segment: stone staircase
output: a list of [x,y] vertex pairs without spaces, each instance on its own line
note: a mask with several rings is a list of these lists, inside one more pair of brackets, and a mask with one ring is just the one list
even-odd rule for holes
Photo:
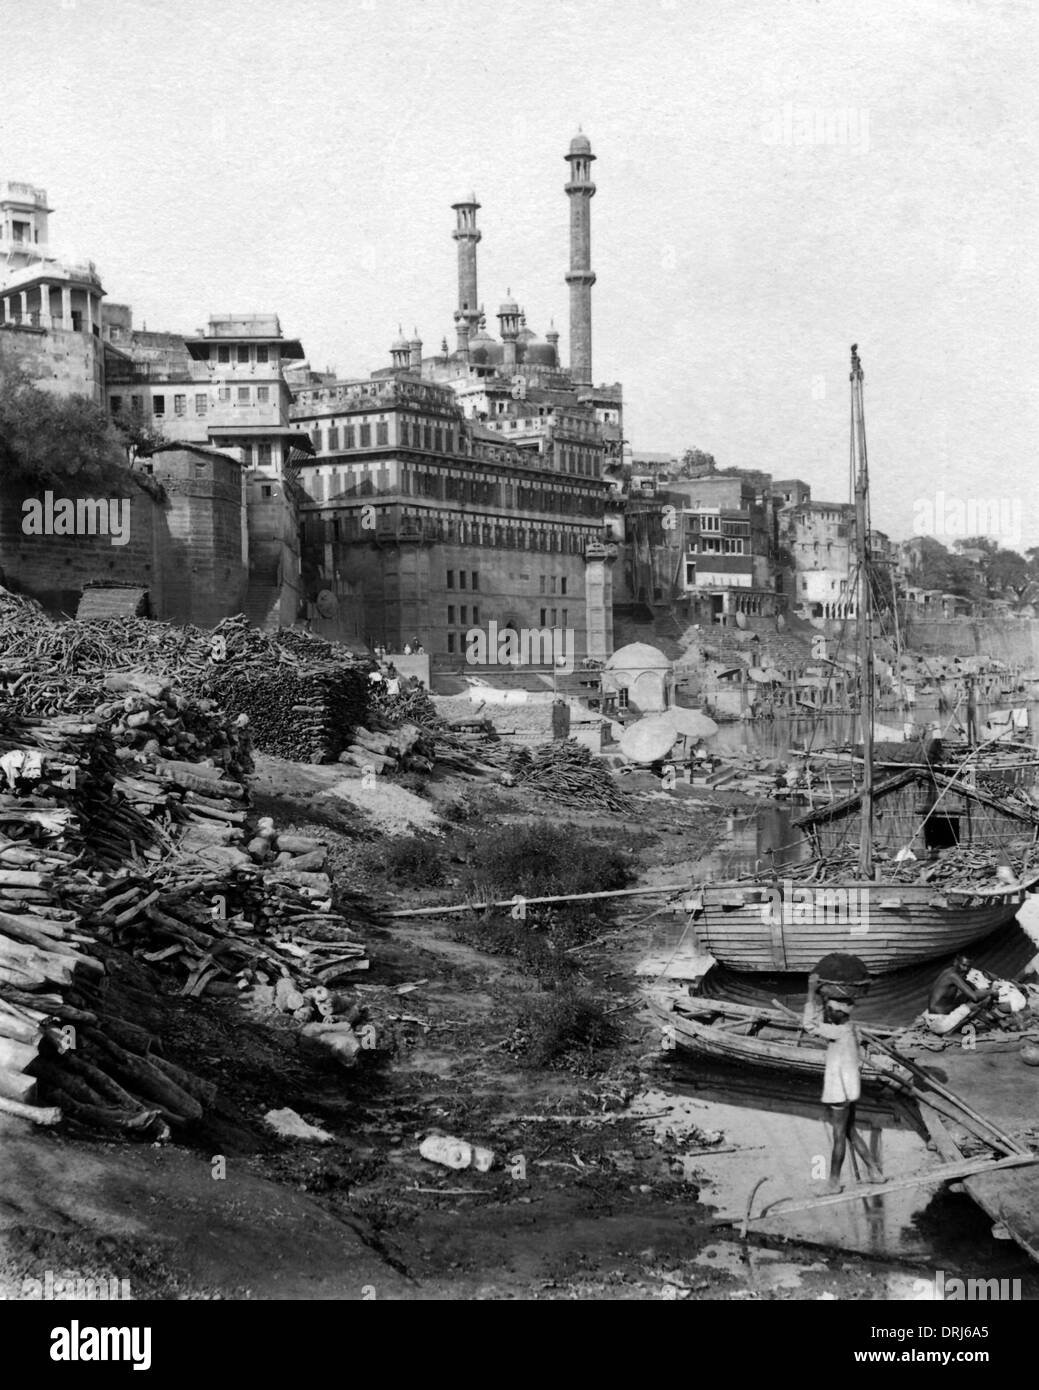
[[251,625],[261,630],[269,630],[278,627],[280,592],[280,585],[278,581],[278,564],[250,570],[249,580],[242,611]]

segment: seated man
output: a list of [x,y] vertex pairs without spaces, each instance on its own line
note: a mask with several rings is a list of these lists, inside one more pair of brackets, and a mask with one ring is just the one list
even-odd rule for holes
[[966,977],[971,967],[970,957],[960,953],[955,959],[952,965],[944,969],[937,978],[932,988],[924,1018],[930,1031],[938,1035],[944,1035],[955,1031],[993,997],[992,989],[977,989],[969,983]]

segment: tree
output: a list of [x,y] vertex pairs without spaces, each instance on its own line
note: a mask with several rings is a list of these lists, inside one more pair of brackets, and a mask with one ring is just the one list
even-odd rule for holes
[[132,469],[139,457],[149,457],[162,445],[168,442],[161,428],[154,423],[154,417],[145,413],[140,404],[134,404],[130,411],[121,411],[114,418],[115,429],[125,451],[127,461]]
[[114,487],[126,473],[121,444],[105,411],[91,399],[83,395],[59,396],[36,387],[22,369],[0,361],[0,474],[33,485],[51,486],[69,482],[102,487]]
[[952,553],[940,542],[930,536],[922,536],[920,540],[920,564],[910,577],[912,583],[920,588],[952,594],[972,599],[982,596],[977,574],[973,566],[961,556]]
[[714,456],[695,447],[687,450],[683,453],[680,468],[681,475],[687,477],[700,477],[715,472],[717,466]]

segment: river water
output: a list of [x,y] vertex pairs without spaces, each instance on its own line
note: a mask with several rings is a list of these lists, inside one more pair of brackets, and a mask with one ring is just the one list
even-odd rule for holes
[[[755,1198],[754,1211],[782,1197],[819,1196],[831,1143],[821,1103],[821,1082],[748,1069],[733,1069],[673,1053],[656,1068],[664,1102],[703,1128],[723,1131],[727,1153],[695,1155],[695,1171],[704,1184],[700,1199],[737,1224],[746,1213],[748,1199],[759,1178],[767,1179]],[[1024,1298],[1039,1298],[1039,1272],[1015,1244],[991,1238],[991,1222],[966,1195],[921,1187],[768,1220],[752,1229],[826,1247],[843,1251],[906,1262],[907,1273],[878,1282],[877,1298],[924,1298],[927,1280],[939,1269],[951,1277],[1021,1278]],[[808,854],[807,844],[792,823],[805,809],[768,803],[749,811],[726,811],[723,844],[695,862],[694,877],[728,879],[795,862]],[[787,718],[722,726],[710,745],[719,754],[749,751],[763,758],[784,758],[792,747],[838,745],[856,736],[854,715],[822,718]],[[911,1175],[940,1161],[907,1109],[867,1094],[859,1106],[860,1128],[889,1179]],[[775,994],[794,1005],[803,999],[804,979],[789,977],[735,977],[717,973],[716,993],[742,998],[741,990],[758,989],[764,1002]],[[1035,942],[1016,926],[999,933],[985,949],[1006,971],[1019,970],[1035,955]],[[682,948],[689,930],[683,917],[655,927],[649,942],[654,958]],[[918,723],[941,716],[918,708],[912,716]],[[917,1006],[902,1003],[900,1022],[908,1022]],[[849,1153],[843,1181],[852,1184]],[[929,977],[941,967],[936,963],[922,972]],[[1032,706],[1032,738],[1039,724]],[[921,1008],[927,982],[920,976]]]

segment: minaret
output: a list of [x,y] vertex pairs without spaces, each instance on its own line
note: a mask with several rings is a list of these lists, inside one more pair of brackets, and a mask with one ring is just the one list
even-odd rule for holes
[[470,199],[451,205],[456,212],[457,225],[452,235],[458,244],[458,268],[459,304],[454,316],[458,340],[458,351],[467,357],[469,338],[474,336],[478,327],[480,314],[477,285],[477,244],[483,235],[476,226],[476,213],[480,206],[472,193]]
[[564,188],[570,200],[570,269],[565,278],[570,288],[570,338],[571,374],[577,384],[592,384],[591,289],[597,279],[590,267],[590,201],[597,188],[591,178],[590,165],[595,158],[587,137],[579,132],[571,142],[566,160],[570,165],[570,178]]
[[507,290],[507,300],[502,303],[498,312],[501,339],[503,344],[503,369],[515,368],[517,359],[516,348],[521,316],[519,307],[511,296],[511,290]]
[[399,329],[398,337],[392,345],[390,350],[393,369],[397,371],[408,371],[410,364],[411,352],[408,340],[404,338],[402,329]]

